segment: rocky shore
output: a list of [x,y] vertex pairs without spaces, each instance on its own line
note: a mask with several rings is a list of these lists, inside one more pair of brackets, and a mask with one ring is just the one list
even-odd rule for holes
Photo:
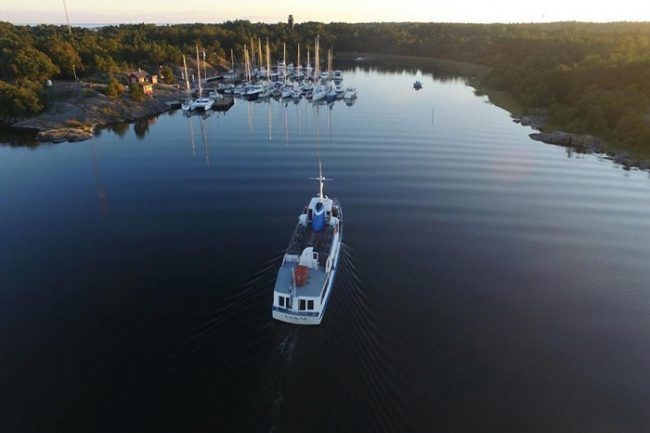
[[37,131],[36,139],[45,142],[82,141],[93,137],[96,128],[116,123],[128,122],[143,118],[157,115],[169,110],[169,103],[179,99],[179,93],[175,87],[162,85],[156,87],[154,96],[146,98],[142,101],[135,101],[126,96],[115,98],[110,98],[102,93],[96,87],[74,83],[70,83],[48,90],[48,108],[37,116],[20,120],[12,124],[12,128]]
[[581,153],[596,153],[604,155],[613,161],[627,168],[635,167],[646,170],[650,168],[650,160],[638,159],[628,152],[620,150],[616,150],[606,142],[597,137],[590,135],[578,134],[562,131],[546,131],[544,130],[548,122],[548,115],[544,109],[534,109],[521,116],[512,115],[512,120],[525,126],[530,126],[540,132],[530,133],[529,135],[531,139],[550,144],[559,145],[572,148]]

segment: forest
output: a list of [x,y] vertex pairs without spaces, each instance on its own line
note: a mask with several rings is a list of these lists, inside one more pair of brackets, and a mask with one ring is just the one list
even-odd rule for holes
[[474,63],[490,67],[490,71],[479,79],[482,87],[506,92],[525,109],[544,108],[549,112],[551,126],[573,132],[596,135],[616,146],[639,151],[650,150],[650,23],[583,23],[575,22],[530,24],[365,23],[355,24],[310,22],[291,25],[287,23],[267,24],[244,21],[231,21],[218,24],[138,25],[107,26],[95,29],[47,25],[19,26],[0,21],[0,118],[8,119],[33,114],[45,109],[47,102],[43,97],[43,83],[48,79],[72,79],[75,73],[82,79],[109,82],[116,73],[138,67],[151,71],[181,64],[183,54],[192,55],[197,44],[206,51],[208,63],[224,64],[232,49],[238,58],[251,39],[269,40],[274,58],[279,57],[284,41],[293,62],[298,42],[304,50],[311,49],[316,35],[320,35],[321,47],[332,47],[335,52],[364,52],[416,56]]

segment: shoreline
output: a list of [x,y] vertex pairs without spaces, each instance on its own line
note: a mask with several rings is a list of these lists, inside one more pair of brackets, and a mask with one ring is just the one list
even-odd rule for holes
[[47,90],[48,108],[37,115],[9,122],[9,129],[34,132],[36,141],[43,143],[77,142],[93,138],[97,129],[123,122],[133,122],[140,119],[159,115],[170,110],[169,102],[178,100],[181,95],[176,87],[168,85],[156,85],[154,97],[146,97],[141,101],[135,101],[125,95],[112,99],[97,90],[99,86],[92,84],[76,83],[61,83],[52,88]]
[[585,134],[579,134],[554,128],[549,119],[547,111],[543,108],[526,109],[509,95],[508,93],[490,88],[481,82],[481,78],[492,69],[487,66],[444,59],[401,55],[357,52],[342,52],[337,55],[337,59],[347,61],[354,61],[358,57],[364,58],[356,64],[402,67],[406,65],[415,68],[428,69],[466,76],[468,85],[472,87],[477,96],[486,96],[491,103],[507,111],[514,122],[533,128],[536,132],[529,134],[530,139],[554,145],[558,145],[572,149],[579,153],[601,155],[626,169],[637,168],[641,170],[650,170],[650,158],[618,147],[596,136]]

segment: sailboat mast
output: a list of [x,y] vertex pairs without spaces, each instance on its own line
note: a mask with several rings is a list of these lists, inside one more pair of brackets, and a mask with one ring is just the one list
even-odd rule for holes
[[251,54],[251,70],[255,62],[255,46],[253,38],[251,36],[250,40]]
[[331,77],[332,71],[332,51],[331,46],[328,50],[328,72]]
[[263,63],[262,48],[261,44],[261,40],[262,39],[258,38],[258,61],[260,68]]
[[204,50],[202,50],[203,58],[204,73],[204,77],[206,80],[206,85],[207,83],[207,68],[206,55],[206,51]]
[[196,51],[197,69],[198,78],[199,90],[199,98],[203,97],[202,96],[202,86],[201,81],[200,66],[200,62],[198,45],[197,43],[196,47]]
[[301,67],[300,58],[300,45],[298,42],[297,57],[297,65],[295,65],[299,68]]
[[286,43],[287,42],[283,43],[283,59],[284,67],[283,71],[284,77],[284,81],[286,84],[286,78],[287,74],[286,73],[287,69],[286,58]]
[[315,42],[315,56],[314,75],[315,79],[318,79],[320,74],[320,69],[319,48],[319,37],[317,34]]
[[187,98],[189,101],[190,97],[190,86],[189,81],[188,72],[185,55],[183,55],[183,63],[185,79],[186,86]]
[[267,38],[266,45],[266,53],[267,73],[267,83],[270,83],[271,79],[271,68],[270,53],[270,49],[268,40]]
[[245,77],[244,77],[246,81],[250,81],[249,74],[249,63],[250,61],[247,47],[248,46],[244,45],[243,58],[244,56],[244,73]]

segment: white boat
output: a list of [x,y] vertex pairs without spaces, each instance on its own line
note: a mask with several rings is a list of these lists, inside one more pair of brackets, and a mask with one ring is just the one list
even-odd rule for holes
[[214,103],[214,100],[210,98],[204,97],[200,97],[191,102],[190,106],[191,110],[200,110],[207,111],[211,109]]
[[327,91],[326,96],[325,98],[328,104],[332,103],[338,99],[339,95],[334,88],[330,86],[329,90]]
[[344,95],[344,99],[347,100],[355,99],[357,96],[357,89],[352,87],[348,87],[345,92]]
[[190,103],[190,110],[198,110],[207,111],[211,109],[214,103],[213,99],[202,96],[203,90],[201,84],[201,70],[200,66],[198,45],[196,46],[197,68],[197,75],[199,87],[199,97]]
[[323,71],[320,75],[320,77],[322,81],[326,81],[330,79],[330,75],[329,72],[325,71]]
[[190,100],[186,100],[181,102],[181,109],[186,112],[191,111],[191,102]]
[[293,89],[289,86],[286,86],[282,88],[281,93],[282,98],[291,98],[293,93]]
[[241,94],[243,97],[249,100],[253,100],[257,99],[260,95],[260,94],[264,92],[264,87],[260,85],[249,85],[245,86]]
[[314,101],[318,101],[326,98],[328,91],[327,87],[326,87],[322,85],[318,85],[313,88],[312,95],[312,100]]
[[343,80],[342,71],[338,70],[335,70],[333,74],[333,79],[336,81],[341,81]]
[[327,197],[323,191],[324,181],[329,180],[323,177],[321,164],[319,162],[319,176],[313,179],[319,181],[320,189],[319,194],[311,199],[300,216],[279,270],[274,289],[272,316],[276,320],[299,325],[317,325],[321,322],[331,295],[338,265],[342,241],[343,217],[342,209],[338,200]]
[[291,95],[293,99],[300,99],[302,96],[302,91],[298,88],[294,88],[292,91],[292,95]]

